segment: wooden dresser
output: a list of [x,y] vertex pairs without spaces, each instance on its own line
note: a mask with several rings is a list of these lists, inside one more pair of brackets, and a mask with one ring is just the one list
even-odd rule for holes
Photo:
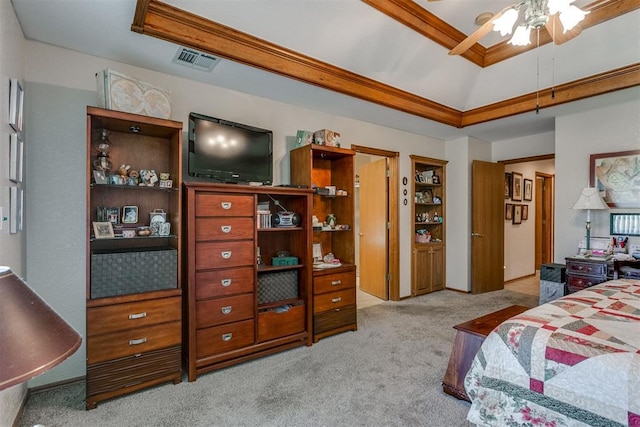
[[566,257],[567,293],[573,293],[591,286],[604,282],[613,278],[613,263],[605,259],[582,258]]

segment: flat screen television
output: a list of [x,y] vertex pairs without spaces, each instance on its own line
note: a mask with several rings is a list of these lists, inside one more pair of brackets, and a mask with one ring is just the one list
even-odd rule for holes
[[272,131],[207,116],[191,112],[189,116],[188,151],[188,172],[190,176],[204,178],[226,183],[251,183],[255,182],[270,185],[273,179],[273,168]]

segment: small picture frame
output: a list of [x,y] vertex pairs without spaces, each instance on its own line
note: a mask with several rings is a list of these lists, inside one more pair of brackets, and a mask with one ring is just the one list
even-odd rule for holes
[[510,203],[506,203],[505,206],[505,220],[512,220],[513,218],[513,204]]
[[23,142],[18,134],[14,133],[10,135],[10,172],[9,177],[11,181],[18,183],[22,182],[23,168]]
[[532,201],[533,181],[529,179],[524,179],[524,189],[523,200],[526,201]]
[[10,95],[9,110],[9,125],[17,132],[22,132],[23,128],[23,111],[24,93],[21,82],[17,78],[12,78],[10,81],[10,86],[9,91]]
[[512,194],[511,199],[514,201],[523,201],[523,175],[520,173],[512,172]]
[[159,187],[162,188],[172,188],[173,186],[173,180],[160,180],[159,183]]
[[158,235],[160,236],[169,236],[171,233],[171,223],[169,222],[165,222],[160,224],[159,225]]
[[521,224],[522,220],[522,207],[523,205],[518,204],[514,204],[513,211],[513,218],[512,223],[515,224]]
[[508,200],[511,196],[512,192],[512,174],[508,172],[505,172],[504,181],[504,198]]
[[107,221],[108,222],[93,222],[94,235],[96,239],[113,238],[115,237],[112,223]]
[[95,184],[101,184],[99,185],[107,184],[108,180],[105,171],[95,170],[94,169],[93,174]]
[[440,184],[440,177],[437,175],[433,175],[432,179],[432,183],[435,184]]
[[138,207],[136,206],[124,206],[123,209],[122,219],[122,223],[129,224],[133,224],[138,222]]
[[522,205],[522,220],[528,220],[528,205]]

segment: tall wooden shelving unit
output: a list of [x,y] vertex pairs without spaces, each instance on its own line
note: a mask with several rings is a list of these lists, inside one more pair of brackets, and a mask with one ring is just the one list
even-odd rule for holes
[[411,213],[413,226],[412,251],[412,297],[443,289],[446,283],[445,276],[445,253],[446,235],[445,231],[446,211],[446,161],[437,159],[411,155],[413,175],[412,192],[413,200]]
[[[180,261],[181,257],[182,151],[182,123],[168,120],[91,107],[87,107],[87,224],[86,346],[87,350],[86,397],[87,409],[96,408],[97,402],[165,382],[181,383],[181,298]],[[125,164],[138,171],[144,169],[170,173],[173,184],[170,188],[160,187],[158,183],[152,186],[100,183],[95,182],[92,162],[96,159],[97,147],[103,131],[107,132],[112,146],[109,155],[114,168],[106,174],[114,174],[118,165]],[[99,238],[93,232],[93,222],[105,220],[98,217],[98,210],[106,206],[122,213],[124,206],[136,206],[138,220],[125,223],[117,216],[111,220],[117,223],[113,237]],[[123,230],[136,231],[139,226],[150,226],[151,212],[157,209],[162,210],[171,227],[170,234],[124,237]]]
[[[356,274],[354,232],[355,210],[354,196],[355,180],[354,167],[355,151],[347,149],[313,144],[309,144],[290,151],[290,166],[291,184],[307,186],[316,189],[313,198],[313,213],[320,223],[325,222],[328,214],[334,214],[337,219],[337,224],[342,227],[329,230],[314,228],[313,235],[313,243],[321,245],[322,255],[332,253],[341,263],[341,267],[329,268],[313,268],[313,339],[315,343],[322,338],[357,328],[356,301]],[[327,186],[334,186],[336,190],[345,190],[346,194],[327,195],[320,192]]]

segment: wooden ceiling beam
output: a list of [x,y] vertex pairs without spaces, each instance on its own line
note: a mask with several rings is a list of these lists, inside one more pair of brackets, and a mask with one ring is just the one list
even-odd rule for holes
[[[298,53],[155,0],[138,0],[132,31],[144,34],[226,58],[230,60],[393,109],[459,128],[536,110],[536,93],[527,94],[463,112],[424,98]],[[551,89],[544,89],[539,92],[539,108],[542,109],[585,98],[640,85],[640,63],[555,86],[555,98],[551,100]],[[404,10],[412,10],[405,0],[387,0],[408,7]],[[622,4],[630,0],[613,0]],[[374,2],[381,0],[364,0]]]

